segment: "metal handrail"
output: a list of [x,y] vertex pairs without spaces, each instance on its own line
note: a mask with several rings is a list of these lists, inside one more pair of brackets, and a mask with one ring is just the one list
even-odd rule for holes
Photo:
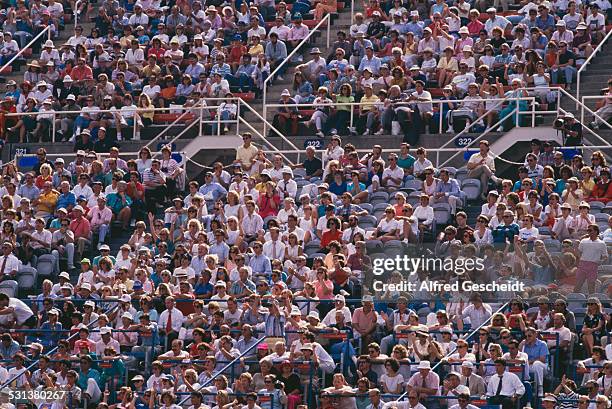
[[[586,106],[578,99],[561,87],[557,89],[566,96],[575,102],[577,107],[581,106],[583,113],[584,116],[584,110],[593,115],[597,115],[591,109]],[[599,135],[593,130],[587,127],[582,127],[590,134],[596,137],[600,141],[607,145],[610,145],[610,142],[603,138]],[[559,107],[559,111],[568,112]]]
[[[301,49],[303,45],[307,43],[318,29],[327,21],[327,38],[326,42],[327,48],[329,48],[330,40],[330,36],[331,14],[327,14],[308,34],[276,68],[275,70],[270,73],[263,83],[263,100],[262,104],[263,108],[263,114],[264,118],[267,118],[267,90],[268,84],[274,77],[280,69],[282,67],[288,63],[295,54]],[[266,134],[266,124],[264,121],[264,126],[263,133]]]
[[[171,123],[143,147],[149,147],[159,140],[170,128],[174,126],[183,118],[189,114],[193,114],[193,110],[200,108],[200,114],[201,114],[204,109],[211,110],[217,110],[221,107],[217,105],[211,106],[205,105],[201,105],[203,98],[194,105],[189,107],[183,107],[184,111]],[[55,142],[56,124],[57,115],[76,114],[81,114],[83,110],[73,111],[62,111],[51,110],[47,111],[6,113],[5,117],[13,117],[47,115],[53,115],[53,118],[51,126],[52,136],[52,142]],[[168,111],[168,108],[150,107],[145,108],[141,107],[136,107],[134,110],[135,114],[139,115],[143,112],[149,112]],[[108,113],[120,114],[120,112],[116,110],[106,110],[100,109],[95,112],[95,114]],[[200,123],[207,123],[220,122],[218,121],[202,121],[200,116]],[[134,121],[132,128],[136,128],[138,122]],[[194,118],[194,123],[199,118]],[[238,101],[238,98],[232,98],[237,101]],[[223,98],[225,100],[231,98]]]
[[[18,379],[24,373],[21,373],[8,380],[0,386],[0,389],[7,387],[12,382]],[[35,361],[25,368],[24,372],[31,369],[37,365],[40,359],[40,358]],[[98,317],[87,325],[88,328],[99,321],[99,317]],[[46,353],[49,356],[59,348],[56,346]],[[104,312],[107,314],[118,308],[118,306],[116,305]],[[76,336],[78,336],[78,332],[76,332],[70,336],[65,340],[69,341]]]
[[[604,38],[591,54],[585,61],[577,71],[576,86],[576,99],[580,98],[580,91],[581,75],[582,71],[586,69],[587,66],[591,61],[595,55],[599,53],[612,34],[612,30],[610,30]],[[578,103],[575,107],[578,108]]]
[[267,121],[267,119],[258,112],[246,102],[239,97],[240,104],[242,104],[252,113],[263,122],[264,126],[264,133],[262,134],[253,128],[253,126],[242,118],[241,117],[241,122],[244,122],[250,129],[258,134],[258,135],[264,142],[273,147],[275,150],[280,152],[273,144],[269,142],[265,136],[265,127],[266,125],[278,135],[280,136],[282,140],[297,151],[298,155],[297,159],[299,162],[299,148],[290,140],[275,127]]
[[[499,313],[505,309],[509,304],[509,300],[494,312],[491,315],[488,319],[466,336],[462,336],[461,339],[470,339],[474,335],[484,326],[490,322],[495,314]],[[437,363],[430,370],[433,371],[441,365],[453,354],[457,351],[456,347],[454,350],[448,353]],[[407,391],[398,397],[396,401],[401,401],[406,398],[408,393]]]
[[[205,98],[201,98],[191,107],[184,107],[185,111],[181,114],[171,123],[158,134],[149,142],[144,146],[148,148],[154,143],[161,139],[162,136],[164,135],[183,118],[188,114],[192,113],[192,108],[200,108],[200,123],[202,120],[202,113],[203,107],[202,103],[205,102]],[[208,107],[211,108],[219,108],[217,107]]]
[[12,65],[16,60],[19,57],[23,54],[25,50],[33,46],[45,32],[47,32],[49,41],[51,38],[51,26],[49,25],[39,33],[24,47],[19,50],[17,54],[8,61],[5,65],[0,68],[0,72],[2,72],[8,67]]
[[[213,382],[216,377],[224,372],[231,367],[237,362],[238,362],[252,350],[256,347],[263,341],[268,337],[264,335],[237,357],[231,361],[218,371],[208,380],[201,385],[197,390],[198,391],[202,390]],[[178,405],[181,406],[189,399],[189,397],[182,400]]]
[[[582,96],[580,100],[581,100],[582,107],[581,112],[580,123],[584,124],[584,108],[586,107],[588,108],[585,102],[585,100],[597,100],[611,98],[609,95],[599,95],[595,96]],[[596,111],[592,111],[593,114],[595,118],[601,120],[603,125],[604,125],[609,128],[612,129],[612,125],[606,120],[596,113]]]

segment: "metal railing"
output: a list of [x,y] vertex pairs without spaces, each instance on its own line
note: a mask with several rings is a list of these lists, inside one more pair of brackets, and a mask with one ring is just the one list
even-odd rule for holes
[[[612,34],[612,30],[610,30],[605,37],[595,49],[592,53],[585,61],[577,71],[576,86],[576,98],[580,98],[581,79],[581,75],[593,58],[595,56],[602,50],[603,46],[607,43],[609,39]],[[575,106],[578,108],[578,105]]]
[[[215,378],[226,371],[231,368],[243,358],[251,351],[259,345],[263,341],[268,337],[264,335],[237,357],[231,361],[218,371],[208,380],[201,385],[196,391],[201,391],[213,382]],[[187,397],[180,401],[179,406],[183,405],[189,398]]]
[[[263,99],[262,103],[263,111],[263,117],[267,119],[267,90],[269,83],[283,66],[289,63],[294,55],[303,51],[303,46],[308,43],[315,33],[321,28],[324,23],[327,23],[326,36],[326,45],[329,49],[330,41],[331,14],[327,14],[309,33],[288,55],[281,64],[278,65],[274,71],[270,73],[263,83]],[[267,133],[266,121],[264,123],[263,134]]]
[[[300,155],[299,153],[300,151],[298,147],[275,127],[267,121],[267,119],[258,112],[247,103],[240,98],[240,103],[239,107],[244,106],[252,113],[263,122],[265,131],[266,125],[274,132],[285,142],[294,149],[298,152],[297,162],[299,162]],[[253,132],[260,138],[269,146],[271,147],[273,152],[280,154],[287,162],[293,165],[294,163],[288,158],[273,144],[267,139],[265,132],[262,134],[258,131],[246,120],[238,115],[239,123],[242,123],[249,129]]]
[[[238,126],[239,122],[238,118],[240,115],[240,101],[244,103],[241,98],[234,97],[230,98],[217,97],[213,98],[201,98],[193,106],[181,108],[184,110],[173,122],[169,124],[149,142],[144,146],[149,148],[156,142],[161,139],[173,127],[178,124],[183,119],[190,114],[193,114],[199,110],[199,131],[198,135],[202,135],[202,125],[206,123],[211,124],[217,124],[216,136],[221,136],[221,124],[234,123]],[[214,105],[210,106],[206,105],[207,101],[229,101],[227,100],[236,102],[238,106],[236,119],[228,121],[222,121],[219,112],[220,105]],[[217,109],[216,120],[204,120],[204,111]],[[196,117],[193,121],[197,120],[197,114]],[[168,110],[168,108],[164,108],[163,110]]]
[[585,124],[585,108],[589,110],[592,113],[593,117],[601,121],[602,126],[612,129],[612,125],[608,121],[603,118],[595,111],[591,111],[588,107],[586,101],[595,100],[599,100],[603,99],[612,98],[611,96],[607,95],[599,95],[595,96],[585,96],[581,97],[581,106],[580,123]]
[[52,39],[51,27],[50,25],[46,27],[39,33],[24,47],[19,50],[17,54],[10,59],[7,63],[0,68],[0,73],[2,73],[5,69],[13,64],[25,51],[27,49],[33,46],[43,35],[43,34],[47,33],[48,37],[48,41]]
[[[472,331],[466,336],[462,336],[461,339],[469,340],[484,326],[488,324],[492,319],[492,317],[504,310],[509,304],[511,302],[506,302],[494,312],[491,315],[488,319]],[[456,348],[448,353],[437,363],[431,368],[431,371],[435,371],[438,367],[446,363],[448,358],[458,350]],[[397,399],[397,401],[403,401],[407,396],[408,392],[407,391],[400,395]]]
[[[218,124],[237,123],[237,119],[225,121],[219,118],[207,120],[203,120],[204,111],[213,110],[219,111],[220,106],[201,106],[183,107],[184,111],[170,124],[144,146],[149,147],[159,140],[162,136],[166,134],[170,128],[178,123],[182,119],[189,115],[195,116],[192,122],[198,121],[198,117],[193,112],[200,110],[200,125],[205,124]],[[56,143],[55,137],[57,130],[57,120],[65,115],[72,114],[82,114],[84,111],[62,111],[50,110],[48,111],[9,113],[5,114],[6,117],[14,117],[18,118],[26,116],[35,117],[40,116],[51,116],[51,123],[50,127],[51,133],[51,142]],[[149,108],[135,107],[133,111],[135,115],[139,117],[143,112],[160,112],[167,113],[169,109],[153,107]],[[94,113],[87,113],[98,116],[103,113],[121,114],[118,110],[108,110],[99,110]],[[137,126],[139,121],[135,120],[132,126],[122,128],[132,128],[135,136],[137,128],[145,128]],[[217,126],[217,134],[220,135],[220,130]],[[96,118],[95,120],[105,120]]]

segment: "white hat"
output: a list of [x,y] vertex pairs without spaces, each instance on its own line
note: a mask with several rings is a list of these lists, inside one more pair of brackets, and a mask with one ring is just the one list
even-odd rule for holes
[[203,40],[203,38],[200,34],[196,34],[197,35],[194,35],[193,39],[195,40],[193,41],[198,40]]
[[82,289],[88,290],[91,291],[91,289],[92,289],[90,284],[88,283],[84,283],[79,287]]
[[364,295],[362,298],[362,302],[372,302],[374,301],[372,296],[370,295]]
[[42,86],[46,87],[49,85],[43,80],[42,80],[37,83],[37,87],[41,87]]
[[463,363],[462,361],[461,367],[473,369],[471,368],[474,368],[474,366],[472,362],[470,361],[464,361]]
[[307,316],[307,318],[312,318],[317,320],[320,321],[319,313],[316,311],[311,311]]
[[566,22],[563,20],[559,20],[556,24],[556,26],[560,26],[564,27],[566,26]]
[[91,300],[89,300],[84,303],[84,306],[91,306],[89,307],[95,308],[95,302]]
[[125,294],[121,296],[120,299],[121,302],[131,302],[131,296],[129,294]]
[[418,366],[417,369],[431,369],[430,362],[428,361],[420,361]]
[[455,393],[456,391],[457,395],[461,395],[465,394],[469,395],[470,393],[469,387],[468,387],[465,385],[460,385],[456,388],[455,389]]
[[53,100],[50,98],[45,99],[42,103],[42,104],[47,105],[51,105],[53,104]]
[[69,283],[65,284],[60,287],[60,290],[68,290],[72,291],[73,290],[73,286]]
[[291,168],[287,167],[284,167],[281,169],[281,173],[284,174],[290,174],[293,179],[293,172]]
[[215,283],[215,287],[221,287],[226,288],[227,286],[227,284],[223,281],[220,280]]
[[281,93],[281,96],[289,96],[291,95],[288,89],[284,89]]
[[376,16],[380,17],[381,15],[382,14],[378,11],[374,11],[372,14],[372,16]]
[[345,298],[342,294],[338,294],[334,297],[334,301],[340,301],[345,302]]
[[131,313],[126,311],[122,314],[121,318],[127,318],[133,321],[133,317]]
[[295,307],[291,309],[290,316],[299,315],[301,316],[301,312],[299,308]]
[[73,80],[70,75],[66,75],[63,79],[63,82],[73,82]]
[[63,158],[60,157],[55,159],[55,163],[59,163],[64,164],[65,162]]
[[568,112],[566,113],[565,113],[564,117],[567,118],[571,118],[571,119],[575,118],[573,114],[569,112]]
[[78,205],[74,207],[73,210],[73,211],[77,211],[84,212],[84,210],[82,206]]
[[410,16],[414,16],[419,17],[419,13],[418,10],[414,10],[410,12]]
[[314,349],[311,343],[305,343],[307,344],[303,344],[300,349],[303,350],[309,350],[313,351]]
[[111,334],[112,331],[110,327],[104,326],[106,327],[102,327],[99,329],[99,333],[102,335],[107,334]]
[[52,40],[46,40],[44,44],[43,48],[47,48],[49,47],[54,48],[54,44]]
[[462,33],[469,34],[469,31],[467,27],[466,26],[462,26],[459,30],[459,34],[464,34]]
[[70,100],[75,101],[76,99],[75,95],[73,94],[69,94],[66,98],[66,100]]
[[64,271],[65,272],[61,272],[58,276],[58,278],[64,278],[69,280],[70,278],[69,274],[68,273]]
[[489,13],[496,13],[497,11],[495,7],[491,7],[487,9],[486,12]]
[[59,316],[59,310],[55,308],[53,308],[47,312],[49,313],[47,314],[55,315]]

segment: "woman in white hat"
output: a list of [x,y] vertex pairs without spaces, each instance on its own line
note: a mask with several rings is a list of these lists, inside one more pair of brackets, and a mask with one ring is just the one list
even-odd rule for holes
[[48,40],[44,43],[39,60],[41,64],[45,64],[49,61],[53,61],[55,64],[59,64],[60,58],[58,50],[56,49],[52,40]]
[[35,84],[39,82],[41,78],[41,68],[37,60],[32,60],[32,62],[27,64],[27,69],[25,73],[24,74],[24,81],[27,81],[32,84]]

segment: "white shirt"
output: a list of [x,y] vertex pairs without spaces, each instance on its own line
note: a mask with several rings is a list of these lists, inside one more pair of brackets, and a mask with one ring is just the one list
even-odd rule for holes
[[[171,322],[172,330],[178,333],[182,326],[184,320],[184,316],[182,312],[176,308],[173,308],[171,315],[172,315]],[[169,317],[170,311],[166,309],[160,315],[158,319],[158,326],[161,330],[165,331],[167,326],[167,322]]]
[[22,325],[26,320],[30,318],[33,314],[32,310],[22,301],[16,298],[9,298],[9,307],[12,307],[14,309],[13,314],[18,325]]
[[495,396],[496,394],[499,382],[502,381],[502,388],[500,392],[503,396],[511,397],[515,395],[522,396],[525,392],[525,388],[517,375],[513,373],[509,372],[504,372],[501,379],[497,373],[492,376],[488,382],[487,387],[487,396]]
[[266,242],[263,246],[263,254],[272,260],[273,259],[277,259],[283,262],[285,253],[285,244],[281,241],[279,236],[279,239],[275,241],[271,240]]
[[589,238],[585,238],[580,241],[578,248],[581,253],[580,261],[586,261],[593,262],[598,264],[602,263],[602,260],[606,260],[608,256],[607,248],[605,243],[599,239],[594,240],[594,241]]
[[387,180],[387,186],[398,187],[400,186],[403,181],[404,173],[404,171],[402,167],[396,166],[394,169],[390,167],[385,168],[382,177],[384,182],[385,178],[390,177],[394,179],[400,179],[400,183],[397,183],[391,179]]
[[[323,321],[321,322],[327,326],[335,325],[336,323],[336,312],[339,311],[335,308],[328,312]],[[350,310],[347,306],[344,306],[340,311],[343,313],[344,317],[346,323],[350,323],[352,320],[352,318]]]
[[21,266],[21,262],[15,255],[11,254],[7,256],[0,256],[0,269],[1,269],[4,262],[5,257],[6,257],[6,262],[4,267],[3,274],[7,274],[13,271],[18,272]]
[[417,220],[421,219],[425,219],[426,220],[422,223],[428,226],[432,224],[434,217],[434,212],[432,207],[428,205],[424,207],[420,205],[418,206],[417,206],[413,214],[413,216],[417,218]]

